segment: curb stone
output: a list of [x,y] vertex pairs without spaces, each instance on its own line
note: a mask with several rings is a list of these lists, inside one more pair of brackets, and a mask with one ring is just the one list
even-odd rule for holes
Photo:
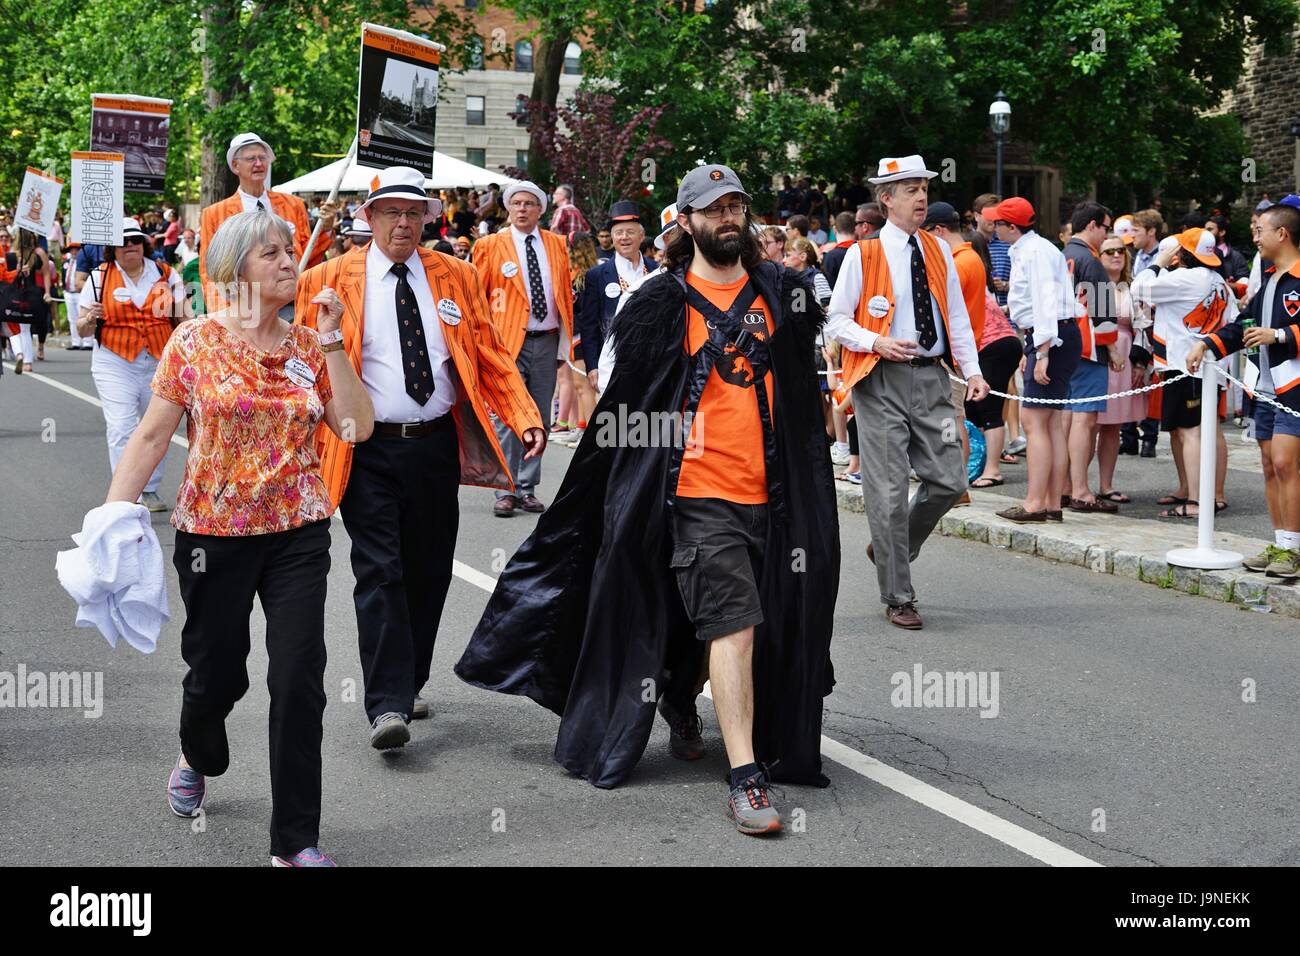
[[[1168,548],[1189,545],[1190,541],[1169,539],[1170,529],[1151,520],[1090,516],[1085,519],[1069,515],[1065,524],[1021,525],[997,517],[994,511],[1007,505],[1008,498],[972,491],[972,506],[957,509],[941,518],[937,533],[1087,569],[1095,573],[1122,576],[1181,593],[1300,619],[1300,586],[1283,584],[1242,568],[1218,571],[1206,571],[1169,565],[1164,556]],[[862,488],[836,485],[839,510],[864,515]],[[1242,553],[1253,553],[1259,542],[1225,533],[1216,535],[1217,542]]]

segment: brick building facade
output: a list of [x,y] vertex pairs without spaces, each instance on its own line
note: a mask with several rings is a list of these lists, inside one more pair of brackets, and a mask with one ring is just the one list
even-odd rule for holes
[[1296,46],[1290,54],[1268,58],[1257,48],[1249,53],[1245,75],[1224,102],[1223,109],[1239,116],[1252,149],[1248,158],[1255,160],[1256,181],[1246,183],[1245,201],[1251,208],[1266,194],[1274,199],[1291,192],[1300,192],[1300,141],[1291,130],[1300,115],[1300,27],[1295,34]]

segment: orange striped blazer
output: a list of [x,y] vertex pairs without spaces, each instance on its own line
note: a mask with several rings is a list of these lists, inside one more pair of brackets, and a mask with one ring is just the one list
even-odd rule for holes
[[[454,326],[439,316],[450,357],[450,370],[458,394],[451,410],[459,435],[461,483],[513,490],[513,481],[489,419],[489,411],[496,413],[519,437],[529,428],[542,428],[541,416],[514,363],[487,317],[485,297],[474,268],[454,257],[422,248],[418,249],[435,302],[448,297],[458,304],[462,319]],[[315,328],[318,307],[309,301],[325,286],[333,288],[345,304],[341,327],[346,351],[357,374],[361,376],[367,247],[360,247],[306,271],[299,278],[294,321]],[[321,463],[321,471],[336,507],[341,502],[350,472],[353,448],[322,423],[316,435],[316,447]]]
[[[269,194],[273,213],[294,226],[295,261],[300,261],[311,235],[312,227],[304,202],[296,196],[272,190]],[[238,191],[232,196],[204,208],[201,215],[201,240],[199,262],[201,284],[206,289],[209,281],[206,266],[206,251],[221,224],[227,219],[244,211],[242,201]],[[309,268],[323,262],[332,240],[331,235],[323,229],[315,244],[308,264]],[[209,300],[209,312],[217,307]]]
[[[522,348],[531,306],[524,278],[524,264],[519,261],[510,227],[506,226],[498,232],[479,239],[472,247],[472,262],[480,278],[487,297],[489,317],[501,336],[512,358],[517,358]],[[544,229],[539,229],[551,275],[556,309],[561,321],[561,337],[570,344],[566,351],[572,353],[573,321],[574,308],[568,248],[563,237]]]

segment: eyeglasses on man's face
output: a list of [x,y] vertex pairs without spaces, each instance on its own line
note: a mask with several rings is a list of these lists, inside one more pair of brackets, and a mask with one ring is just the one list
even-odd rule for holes
[[723,204],[716,204],[697,211],[707,219],[714,220],[720,219],[725,215],[732,218],[742,218],[748,211],[748,206],[740,202],[734,202]]
[[422,223],[426,211],[420,208],[404,209],[393,207],[374,210],[380,219],[387,223],[394,223],[401,219],[414,223]]

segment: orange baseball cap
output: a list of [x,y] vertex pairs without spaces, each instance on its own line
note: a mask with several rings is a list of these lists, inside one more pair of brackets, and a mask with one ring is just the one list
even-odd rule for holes
[[994,206],[988,206],[981,210],[981,214],[984,218],[994,221],[1003,221],[1024,228],[1033,224],[1036,218],[1032,205],[1025,199],[1018,197],[1011,197]]
[[1212,267],[1218,267],[1222,261],[1215,251],[1215,237],[1205,229],[1197,227],[1189,229],[1177,235],[1179,245],[1194,255],[1200,262]]

